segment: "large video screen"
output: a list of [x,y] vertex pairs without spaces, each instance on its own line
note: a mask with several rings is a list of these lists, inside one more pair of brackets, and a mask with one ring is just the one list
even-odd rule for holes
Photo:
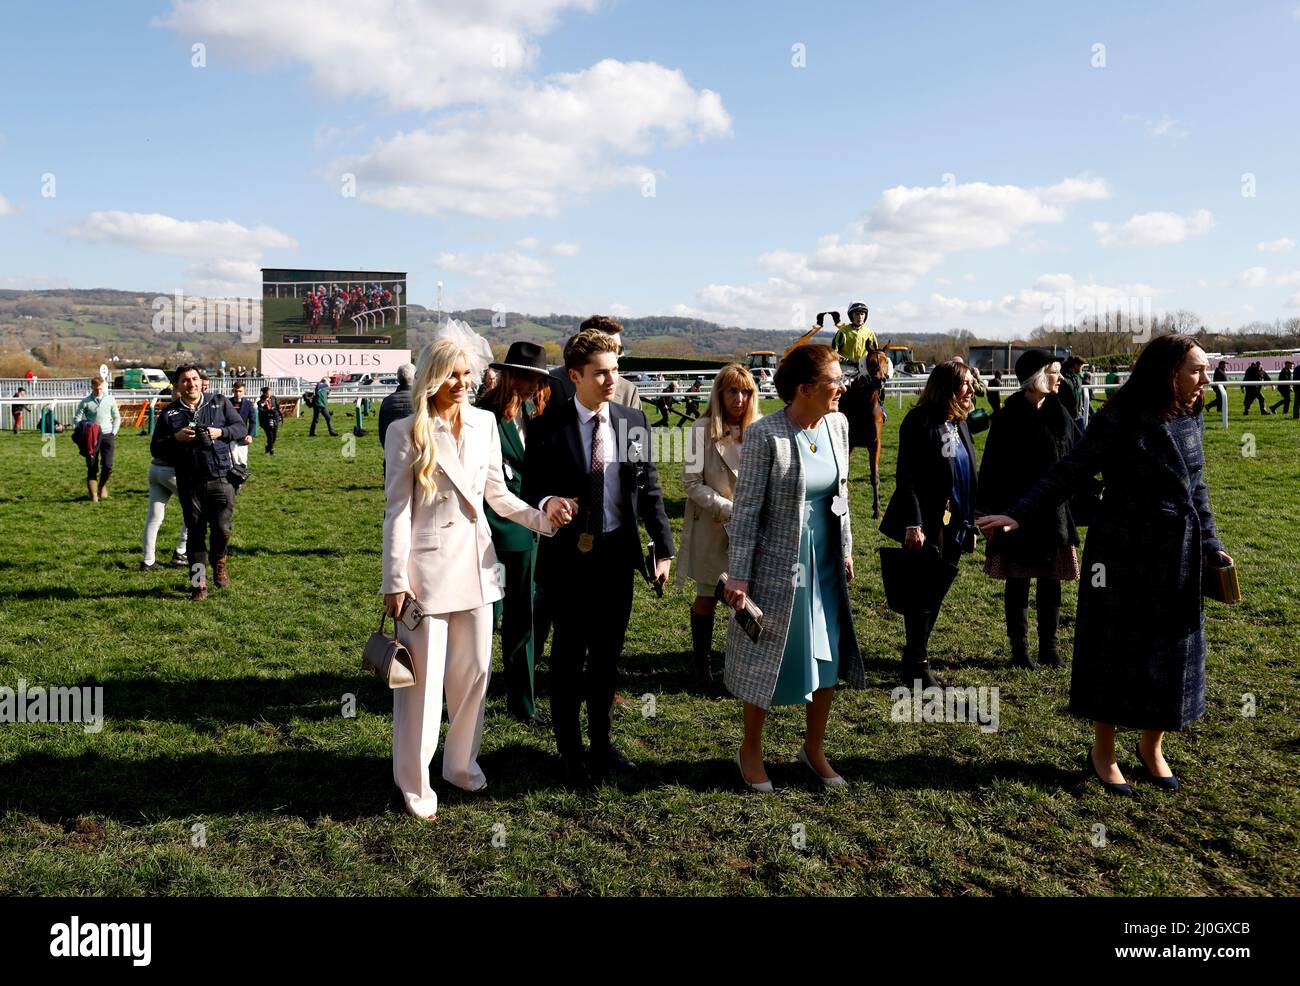
[[265,375],[311,380],[335,374],[364,374],[391,373],[411,359],[407,343],[406,272],[287,269],[267,268],[263,270],[263,309],[261,371]]
[[406,272],[263,269],[263,349],[316,348],[407,349]]

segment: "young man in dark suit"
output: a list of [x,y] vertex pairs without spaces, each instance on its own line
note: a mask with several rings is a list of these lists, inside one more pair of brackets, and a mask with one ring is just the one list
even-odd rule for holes
[[[567,507],[576,511],[573,520],[539,546],[535,581],[545,589],[555,630],[550,662],[553,725],[567,781],[580,784],[614,770],[635,768],[611,743],[611,720],[619,659],[631,613],[634,576],[645,563],[637,519],[643,524],[655,550],[654,580],[665,585],[674,548],[656,468],[650,458],[650,434],[644,412],[613,403],[618,381],[618,342],[600,330],[584,330],[570,340],[564,351],[565,368],[576,393],[557,410],[542,415],[530,433],[526,449],[522,499],[542,509],[555,497],[565,498]],[[591,755],[584,763],[580,716],[585,698]]]

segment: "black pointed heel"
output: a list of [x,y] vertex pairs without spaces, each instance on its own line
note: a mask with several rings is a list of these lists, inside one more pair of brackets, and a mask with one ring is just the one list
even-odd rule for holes
[[1126,783],[1110,783],[1103,779],[1095,766],[1092,747],[1086,754],[1086,760],[1089,770],[1109,793],[1121,796],[1132,797],[1134,793],[1132,787]]
[[1148,767],[1142,755],[1139,744],[1135,749],[1137,758],[1143,769],[1156,786],[1164,790],[1175,791],[1179,790],[1180,785],[1176,775],[1164,776],[1155,775],[1153,771]]

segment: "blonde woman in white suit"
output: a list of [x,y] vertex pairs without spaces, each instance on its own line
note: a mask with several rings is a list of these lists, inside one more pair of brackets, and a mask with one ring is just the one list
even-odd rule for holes
[[714,685],[711,665],[714,618],[717,602],[715,585],[728,566],[728,537],[723,525],[731,519],[733,497],[739,469],[744,430],[759,417],[758,387],[748,369],[740,364],[729,364],[715,376],[706,413],[691,426],[685,455],[684,484],[687,500],[678,559],[678,586],[685,589],[688,579],[695,581],[696,595],[690,611],[694,668],[697,684],[707,689]]
[[450,721],[443,757],[442,778],[469,792],[483,788],[487,781],[477,762],[490,667],[492,604],[503,597],[503,569],[498,565],[484,508],[485,499],[497,514],[547,536],[573,517],[573,501],[552,497],[544,514],[510,493],[504,480],[498,426],[492,413],[467,405],[474,388],[469,356],[451,340],[439,340],[425,347],[420,356],[411,396],[414,414],[390,424],[385,443],[386,507],[383,529],[383,586],[385,612],[396,617],[414,599],[426,615],[413,632],[399,621],[397,635],[413,655],[417,684],[394,690],[393,776],[410,814],[431,820],[438,804],[428,773],[438,744],[444,688]]

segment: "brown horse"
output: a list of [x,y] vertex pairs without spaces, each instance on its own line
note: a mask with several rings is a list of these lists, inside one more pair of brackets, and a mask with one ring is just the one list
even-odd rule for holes
[[840,409],[849,420],[850,450],[861,447],[868,449],[870,473],[873,495],[873,518],[880,518],[880,489],[879,468],[884,416],[884,383],[888,376],[888,357],[882,349],[872,349],[864,359],[865,371],[858,374],[840,402]]

